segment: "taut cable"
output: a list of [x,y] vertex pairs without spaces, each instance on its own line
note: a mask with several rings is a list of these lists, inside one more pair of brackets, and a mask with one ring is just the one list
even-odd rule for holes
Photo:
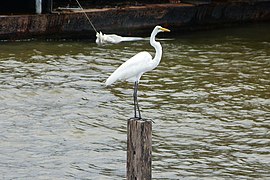
[[98,33],[96,29],[93,24],[84,10],[78,0],[76,0],[77,3],[82,10],[87,19],[96,33]]

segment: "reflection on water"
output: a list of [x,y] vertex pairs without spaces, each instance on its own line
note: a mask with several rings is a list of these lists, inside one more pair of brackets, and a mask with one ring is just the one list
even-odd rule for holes
[[[187,179],[206,178],[227,179],[266,178],[270,176],[270,46],[269,25],[264,24],[238,28],[188,34],[177,37],[171,41],[162,41],[164,55],[160,65],[157,69],[144,75],[140,84],[139,99],[144,117],[151,118],[156,122],[153,126],[153,178],[158,179]],[[0,179],[121,179],[125,178],[126,146],[126,120],[133,115],[132,100],[132,84],[120,83],[111,88],[104,88],[104,81],[116,67],[137,52],[145,50],[154,52],[147,42],[124,43],[117,45],[98,47],[93,42],[33,42],[0,43],[0,143]]]

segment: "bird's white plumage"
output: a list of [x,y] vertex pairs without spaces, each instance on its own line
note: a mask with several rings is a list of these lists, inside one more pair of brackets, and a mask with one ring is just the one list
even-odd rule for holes
[[149,53],[144,51],[137,54],[128,60],[115,70],[107,80],[105,84],[106,84],[106,86],[110,85],[116,81],[119,80],[127,80],[133,82],[135,82],[136,79],[140,79],[141,75],[145,72],[152,70],[152,57]]
[[155,48],[156,52],[155,56],[152,60],[152,56],[148,52],[144,51],[137,54],[128,60],[115,70],[105,82],[106,86],[110,85],[116,81],[119,80],[125,80],[138,83],[143,73],[150,71],[157,67],[161,59],[162,53],[162,48],[160,44],[160,43],[155,41],[155,37],[157,33],[166,31],[169,32],[169,30],[160,26],[156,26],[152,32],[151,35],[150,40],[150,44]]
[[150,38],[150,44],[154,47],[156,52],[154,57],[152,60],[152,57],[148,52],[144,51],[137,54],[125,62],[115,70],[105,82],[106,86],[110,85],[116,81],[119,80],[125,80],[129,81],[134,82],[134,91],[133,95],[134,103],[134,119],[142,119],[141,115],[138,101],[137,97],[138,87],[139,81],[143,73],[150,71],[157,67],[161,59],[162,55],[162,48],[160,44],[160,43],[155,41],[155,36],[160,32],[170,32],[170,30],[165,28],[163,28],[160,26],[156,26],[152,32]]

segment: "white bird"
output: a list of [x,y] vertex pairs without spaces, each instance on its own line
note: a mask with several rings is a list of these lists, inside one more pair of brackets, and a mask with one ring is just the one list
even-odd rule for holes
[[96,42],[98,45],[107,44],[105,43],[117,44],[121,42],[128,41],[137,41],[144,40],[144,38],[138,37],[124,37],[114,34],[103,34],[100,30],[99,34],[97,31],[96,36]]
[[[170,30],[162,27],[160,26],[156,26],[153,30],[150,37],[150,43],[155,49],[156,51],[155,56],[152,60],[152,56],[147,52],[146,51],[140,52],[132,57],[115,70],[105,82],[106,86],[113,84],[115,81],[120,80],[126,80],[134,83],[134,91],[133,95],[134,101],[134,118],[137,119],[142,119],[137,98],[137,94],[139,81],[143,73],[150,71],[157,67],[160,62],[162,55],[162,47],[160,43],[156,41],[155,40],[156,35],[160,32],[170,32]],[[138,111],[138,117],[137,114],[137,109]]]

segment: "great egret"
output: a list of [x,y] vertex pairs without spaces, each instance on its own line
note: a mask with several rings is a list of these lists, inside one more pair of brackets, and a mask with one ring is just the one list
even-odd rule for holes
[[[155,56],[152,60],[152,56],[148,52],[144,51],[137,54],[128,60],[115,70],[105,82],[106,86],[113,84],[115,81],[120,80],[126,80],[134,83],[134,91],[133,95],[134,101],[134,118],[137,119],[142,119],[137,98],[137,94],[139,81],[143,73],[150,71],[157,67],[160,62],[162,55],[162,47],[160,43],[156,41],[155,40],[156,35],[160,32],[170,32],[170,30],[162,27],[160,26],[156,26],[153,30],[150,37],[150,43],[155,49],[156,51]],[[138,117],[137,114],[137,110],[138,112]]]
[[138,37],[124,37],[114,34],[104,34],[101,32],[97,32],[96,35],[96,42],[98,45],[107,44],[105,43],[117,44],[121,42],[128,41],[137,41],[144,40],[144,38]]

